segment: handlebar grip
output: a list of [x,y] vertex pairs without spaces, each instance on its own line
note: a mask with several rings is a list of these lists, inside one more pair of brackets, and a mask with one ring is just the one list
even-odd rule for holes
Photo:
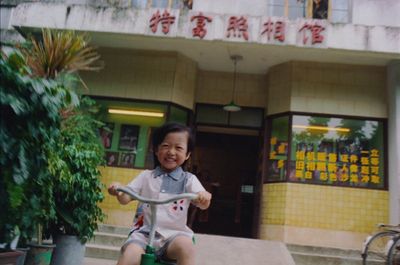
[[152,204],[164,204],[178,200],[183,199],[188,199],[192,200],[196,199],[199,195],[192,193],[186,193],[178,194],[169,198],[165,199],[158,199],[146,198],[132,191],[130,188],[126,187],[119,187],[116,189],[118,192],[122,192],[127,194],[133,198],[142,202]]

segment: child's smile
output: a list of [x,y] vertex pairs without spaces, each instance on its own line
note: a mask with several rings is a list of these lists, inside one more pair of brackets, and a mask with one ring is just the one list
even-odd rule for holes
[[162,169],[167,172],[171,172],[181,165],[188,159],[191,154],[187,152],[188,136],[188,132],[173,132],[167,134],[164,139],[158,147],[155,153],[160,164]]

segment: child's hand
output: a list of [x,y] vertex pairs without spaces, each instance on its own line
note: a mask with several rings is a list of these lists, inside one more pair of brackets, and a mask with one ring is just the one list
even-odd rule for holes
[[108,193],[113,196],[117,196],[118,195],[118,191],[116,189],[122,185],[118,182],[114,182],[110,184],[108,188]]
[[197,193],[198,197],[198,198],[193,201],[194,204],[201,209],[204,210],[208,208],[210,204],[212,196],[212,194],[206,191],[202,191]]
[[117,187],[118,188],[122,186],[119,182],[114,182],[110,184],[108,188],[108,193],[113,196],[116,196],[119,202],[123,205],[124,205],[130,202],[132,199],[130,196],[122,192],[117,191]]

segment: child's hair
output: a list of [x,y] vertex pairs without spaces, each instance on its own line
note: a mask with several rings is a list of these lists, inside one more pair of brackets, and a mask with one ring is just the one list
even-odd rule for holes
[[[193,151],[195,144],[195,138],[193,133],[191,129],[188,127],[184,125],[177,123],[167,123],[162,126],[158,128],[154,131],[152,139],[153,151],[154,163],[154,167],[160,166],[160,164],[155,153],[158,147],[163,141],[167,135],[167,134],[175,132],[186,132],[188,133],[188,137],[187,150],[188,153]],[[186,165],[186,161],[185,161],[182,166]]]

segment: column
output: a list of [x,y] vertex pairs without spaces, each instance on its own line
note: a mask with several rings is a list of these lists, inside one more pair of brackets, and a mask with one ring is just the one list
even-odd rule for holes
[[387,77],[388,107],[388,163],[389,167],[388,170],[390,210],[390,223],[395,224],[400,224],[400,60],[394,60],[389,63],[387,67]]

